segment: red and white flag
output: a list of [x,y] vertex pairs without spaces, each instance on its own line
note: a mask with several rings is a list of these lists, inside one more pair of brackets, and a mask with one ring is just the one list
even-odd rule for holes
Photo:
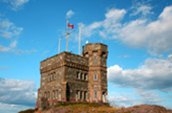
[[69,23],[68,22],[68,26],[67,24],[68,28],[69,28],[73,29],[74,27],[74,25]]

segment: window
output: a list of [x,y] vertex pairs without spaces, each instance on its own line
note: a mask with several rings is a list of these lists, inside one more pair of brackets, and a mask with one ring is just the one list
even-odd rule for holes
[[98,80],[98,75],[96,74],[95,73],[93,77],[95,77],[92,79],[97,80]]
[[80,91],[78,89],[76,92],[76,101],[80,100]]
[[82,80],[85,80],[85,74],[83,72],[82,76]]
[[55,93],[55,98],[58,98],[58,90],[56,90]]
[[50,75],[50,81],[54,80],[53,79],[53,75]]
[[84,76],[84,80],[88,80],[87,75],[86,73]]
[[55,96],[55,91],[53,89],[52,94],[52,98],[56,97]]
[[82,99],[82,91],[80,91],[80,99]]
[[94,93],[94,97],[96,100],[97,96],[97,91],[95,89]]
[[79,72],[77,72],[77,79],[78,79],[82,78],[80,77],[81,73]]
[[45,99],[47,97],[47,93],[45,91],[44,95]]
[[87,73],[85,73],[77,72],[76,79],[81,80],[86,80],[84,81],[88,80],[88,76]]
[[76,78],[78,79],[79,75],[79,72],[77,72],[77,74]]
[[84,100],[87,100],[87,91],[85,91],[84,94]]

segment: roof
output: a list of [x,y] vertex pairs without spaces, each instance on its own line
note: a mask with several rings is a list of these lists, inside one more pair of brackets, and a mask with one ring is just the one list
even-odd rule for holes
[[53,56],[47,58],[42,61],[41,62],[41,63],[53,58],[60,56],[67,55],[72,55],[77,57],[86,58],[80,55],[69,52],[63,51],[65,52],[62,52]]
[[83,46],[92,45],[99,45],[108,46],[106,44],[100,43],[89,43]]

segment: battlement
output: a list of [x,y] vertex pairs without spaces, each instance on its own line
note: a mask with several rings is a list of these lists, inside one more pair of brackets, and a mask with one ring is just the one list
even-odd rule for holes
[[107,56],[108,52],[107,45],[100,43],[89,43],[84,46],[83,47],[83,56],[88,57],[89,55],[89,57],[96,54],[97,55],[101,57],[102,56],[108,57]]
[[68,52],[62,52],[62,53],[55,55],[46,59],[42,61],[41,62],[41,67],[40,65],[41,72],[43,71],[47,71],[57,67],[59,67],[67,65],[72,65],[76,67],[78,66],[76,66],[77,64],[80,68],[84,67],[82,68],[87,68],[88,66],[88,58],[75,54]]

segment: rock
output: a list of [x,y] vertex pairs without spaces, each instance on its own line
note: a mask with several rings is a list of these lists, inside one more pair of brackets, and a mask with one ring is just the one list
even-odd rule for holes
[[161,106],[153,105],[137,105],[135,106],[126,108],[122,108],[116,111],[116,113],[172,113],[172,110],[168,110],[165,108]]

